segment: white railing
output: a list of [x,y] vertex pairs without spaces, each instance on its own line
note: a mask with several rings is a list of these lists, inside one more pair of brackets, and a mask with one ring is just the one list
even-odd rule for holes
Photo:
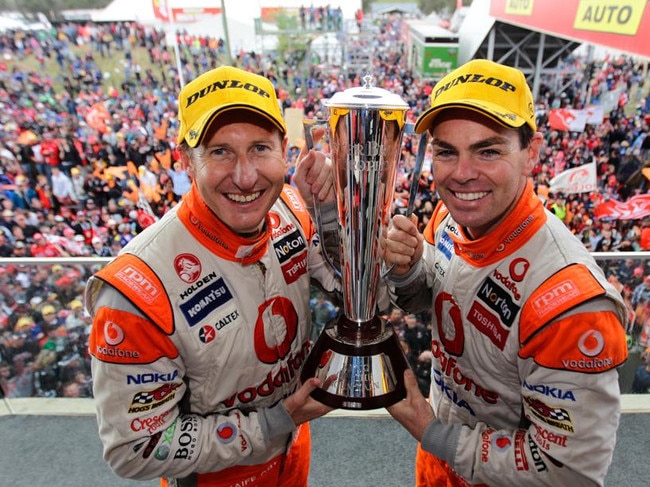
[[[93,399],[74,399],[55,397],[21,398],[4,398],[0,403],[0,414],[94,414]],[[9,266],[53,266],[57,264],[73,268],[102,266],[110,262],[113,258],[93,257],[33,258],[26,257],[21,258],[0,258],[0,267],[5,269]],[[624,393],[622,399],[622,407],[624,412],[650,412],[650,394],[625,394],[625,384],[629,385],[635,369],[640,364],[639,351],[631,351],[628,363],[621,367],[621,386]],[[650,260],[650,252],[600,252],[592,254],[597,262],[622,261],[629,259],[644,261]],[[350,412],[340,411],[333,414],[358,414],[370,416],[387,414],[384,410],[376,411]],[[78,285],[82,286],[86,283],[81,281]]]

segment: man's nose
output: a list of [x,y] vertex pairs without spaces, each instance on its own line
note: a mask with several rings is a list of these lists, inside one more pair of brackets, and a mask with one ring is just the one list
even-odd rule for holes
[[248,188],[254,185],[257,179],[257,167],[255,163],[251,161],[245,153],[244,155],[238,155],[233,176],[233,180],[237,186],[243,189]]

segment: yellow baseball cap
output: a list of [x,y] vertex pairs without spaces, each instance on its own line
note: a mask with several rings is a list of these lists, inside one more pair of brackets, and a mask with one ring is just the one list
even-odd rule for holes
[[56,309],[54,306],[50,305],[44,305],[41,311],[42,316],[43,315],[48,314],[52,314],[56,313]]
[[431,94],[431,107],[418,118],[414,128],[416,133],[422,133],[430,128],[435,117],[443,110],[449,108],[467,108],[486,115],[502,125],[513,128],[518,128],[526,124],[536,131],[534,99],[523,73],[518,69],[486,60],[472,60],[443,77],[435,86]]
[[26,316],[21,316],[17,321],[14,329],[17,331],[21,328],[28,326],[31,326],[34,322],[31,318]]
[[287,130],[273,84],[265,77],[237,68],[229,66],[222,66],[204,73],[183,87],[179,94],[178,101],[178,116],[180,123],[178,138],[179,144],[185,141],[192,147],[199,145],[207,128],[217,115],[232,109],[245,109],[256,113],[266,118],[276,126],[285,135]]

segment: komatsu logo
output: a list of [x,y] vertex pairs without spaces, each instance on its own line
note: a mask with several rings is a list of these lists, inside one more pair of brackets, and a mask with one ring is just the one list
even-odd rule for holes
[[184,303],[180,304],[180,309],[191,327],[199,323],[213,311],[229,301],[233,299],[232,295],[223,278],[219,278],[209,285],[203,288],[193,295],[191,299]]

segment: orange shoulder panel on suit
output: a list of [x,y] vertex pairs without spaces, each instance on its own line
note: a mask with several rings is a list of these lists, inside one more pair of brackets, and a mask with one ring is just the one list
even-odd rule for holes
[[142,260],[131,254],[124,254],[119,256],[98,272],[96,276],[118,289],[126,297],[152,321],[158,325],[166,334],[171,335],[174,330],[174,315],[164,285],[152,269]]

